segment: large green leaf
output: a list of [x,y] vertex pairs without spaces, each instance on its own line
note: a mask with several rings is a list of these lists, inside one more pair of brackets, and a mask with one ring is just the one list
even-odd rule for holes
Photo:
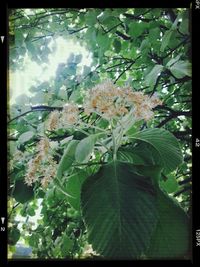
[[65,150],[63,155],[59,163],[57,171],[57,178],[60,179],[62,178],[64,172],[70,168],[75,159],[75,151],[79,141],[75,140],[70,141],[70,142]]
[[189,221],[187,216],[180,206],[171,199],[162,191],[158,188],[157,197],[157,202],[159,214],[158,224],[152,237],[150,246],[146,254],[149,257],[155,259],[182,259],[188,255],[190,239],[189,234]]
[[143,158],[139,155],[135,153],[129,149],[125,150],[127,149],[119,149],[117,154],[117,158],[119,161],[133,163],[135,165],[146,165],[146,164]]
[[157,151],[159,154],[161,159],[161,163],[159,161],[159,165],[161,164],[164,168],[165,173],[168,173],[172,171],[181,163],[182,163],[183,158],[182,157],[182,153],[179,147],[179,145],[177,139],[169,132],[163,129],[155,128],[153,129],[149,129],[141,131],[143,132],[139,132],[136,134],[132,135],[132,138],[136,139],[141,140],[148,143],[154,147]]
[[97,174],[88,178],[83,184],[81,198],[82,212],[88,232],[89,241],[92,245],[94,250],[106,258],[111,259],[124,259],[139,258],[142,253],[147,249],[153,231],[156,225],[157,220],[156,197],[152,183],[150,178],[137,175],[134,171],[132,164],[117,161],[104,165]]

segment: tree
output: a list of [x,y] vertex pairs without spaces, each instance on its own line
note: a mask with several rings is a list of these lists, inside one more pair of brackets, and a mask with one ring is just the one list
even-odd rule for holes
[[[51,51],[48,45],[50,41],[59,36],[76,40],[91,51],[93,58],[91,66],[85,66],[82,71],[79,64],[83,57],[79,54],[71,54],[66,63],[58,66],[55,78],[31,88],[32,96],[21,96],[16,103],[10,106],[8,123],[10,148],[9,185],[10,183],[9,198],[10,228],[9,243],[12,249],[21,236],[33,249],[33,253],[39,258],[65,258],[102,257],[108,259],[188,258],[190,245],[189,218],[191,214],[190,194],[191,190],[191,82],[190,12],[186,9],[149,9],[145,8],[97,9],[65,9],[33,9],[28,12],[24,9],[10,10],[9,19],[10,49],[10,66],[12,70],[25,68],[23,59],[26,54],[34,61],[39,63],[46,62]],[[27,218],[34,215],[38,204],[38,199],[42,199],[42,217],[38,226],[34,231],[30,224],[23,224],[23,230],[17,229],[16,215],[20,214]],[[165,236],[168,246],[162,241]]]

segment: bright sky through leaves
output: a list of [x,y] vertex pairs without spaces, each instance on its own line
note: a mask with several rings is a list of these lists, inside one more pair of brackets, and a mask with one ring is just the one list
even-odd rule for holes
[[30,87],[36,83],[36,80],[39,80],[41,82],[48,81],[51,77],[55,77],[57,68],[60,63],[66,62],[71,53],[78,54],[82,54],[82,60],[79,66],[90,66],[92,59],[91,54],[86,48],[75,42],[71,40],[66,40],[59,36],[56,40],[52,40],[49,44],[49,47],[52,51],[52,47],[55,41],[56,48],[54,52],[49,55],[49,63],[44,63],[40,65],[30,59],[26,53],[24,59],[24,63],[25,69],[20,71],[10,72],[10,100],[11,104],[15,102],[16,97],[22,94],[31,95],[32,93],[28,91]]

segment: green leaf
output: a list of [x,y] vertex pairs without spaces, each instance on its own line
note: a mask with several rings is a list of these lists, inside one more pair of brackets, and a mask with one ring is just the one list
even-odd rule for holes
[[22,203],[22,204],[27,202],[33,199],[34,195],[33,188],[23,183],[25,182],[18,180],[20,181],[16,181],[15,186],[13,193],[13,197],[14,197],[16,201]]
[[167,179],[166,181],[161,181],[160,184],[161,188],[162,188],[168,193],[172,193],[176,191],[177,191],[177,190],[179,187],[178,183],[174,175],[169,175],[168,174]]
[[181,54],[178,55],[174,58],[171,59],[167,62],[166,67],[170,68],[174,63],[178,61],[181,56]]
[[132,149],[132,153],[133,153],[143,159],[144,163],[141,165],[149,166],[160,165],[161,160],[159,155],[157,151],[153,146],[146,142],[139,140],[137,140],[138,144],[134,147]]
[[145,28],[144,23],[140,23],[133,21],[135,22],[130,23],[130,25],[128,33],[129,33],[131,37],[136,37],[140,36],[143,32]]
[[175,77],[179,79],[184,77],[187,76],[191,77],[192,76],[191,63],[188,61],[183,61],[181,60],[175,63],[171,66],[170,67],[169,69]]
[[69,255],[69,251],[72,249],[73,245],[73,241],[65,234],[62,236],[61,247],[61,252],[63,257]]
[[149,32],[148,37],[151,43],[152,44],[153,44],[158,40],[156,39],[160,39],[160,30],[157,26],[157,28],[150,29]]
[[149,177],[151,178],[154,185],[158,185],[160,180],[161,174],[162,168],[163,170],[162,166],[158,165],[152,165],[154,166],[148,165],[150,166],[144,165],[137,165],[139,166],[135,166],[135,168],[138,174],[144,176]]
[[120,52],[121,48],[121,42],[117,39],[115,39],[113,43],[114,49],[115,47],[115,52],[118,53]]
[[83,97],[80,91],[81,90],[75,89],[77,90],[73,90],[73,91],[69,98],[69,101],[79,103],[83,102],[82,101]]
[[182,153],[179,146],[177,139],[169,132],[163,129],[156,128],[154,129],[148,129],[133,135],[132,138],[136,139],[141,140],[148,143],[154,147],[157,151],[161,159],[161,163],[158,164],[163,166],[166,173],[168,173],[174,170],[178,165],[182,163],[183,158],[182,157]]
[[16,244],[20,237],[20,233],[19,229],[15,226],[9,229],[8,230],[8,244],[13,246],[14,245]]
[[149,248],[145,254],[149,257],[153,259],[182,259],[188,255],[189,249],[189,243],[190,239],[189,234],[189,221],[187,216],[183,210],[175,201],[171,199],[162,191],[158,188],[157,197],[157,202],[159,214],[158,222],[154,233],[151,239],[151,243]]
[[102,136],[101,132],[99,135],[99,133],[97,134],[91,135],[81,140],[77,146],[75,154],[75,158],[77,162],[82,163],[84,163],[88,161],[92,152],[94,148],[94,146],[98,138]]
[[164,52],[165,48],[167,47],[170,41],[173,31],[171,30],[167,30],[169,31],[166,31],[162,39],[162,42],[160,50],[162,52]]
[[108,35],[104,35],[100,32],[98,32],[96,40],[99,46],[103,51],[107,50],[110,44],[110,37],[109,39]]
[[33,138],[34,134],[34,132],[30,131],[28,131],[24,133],[19,136],[18,140],[20,143],[24,143],[27,142]]
[[163,66],[161,65],[155,65],[151,71],[145,78],[147,85],[154,87],[153,86],[155,85],[157,78],[160,72],[161,73],[163,69]]
[[97,17],[96,19],[97,15],[96,12],[93,10],[89,11],[85,14],[85,20],[88,25],[92,27],[94,27],[95,22],[96,24]]
[[149,178],[137,175],[134,171],[134,167],[130,164],[117,161],[103,166],[97,174],[86,179],[82,187],[81,202],[83,215],[88,232],[88,239],[95,251],[108,259],[135,259],[140,257],[143,252],[147,249],[153,231],[157,221],[157,211],[155,207],[156,201],[156,196],[150,179]]
[[86,172],[82,170],[77,173],[73,174],[69,176],[66,185],[66,190],[65,190],[69,195],[69,197],[67,197],[68,201],[73,208],[77,210],[81,209],[80,208],[80,203],[81,187],[84,181],[88,176]]
[[38,245],[40,236],[41,235],[34,233],[29,237],[28,242],[31,247],[36,247],[37,249]]
[[117,159],[120,161],[132,163],[135,165],[145,165],[144,159],[143,158],[132,151],[125,149],[119,149],[117,153]]
[[21,47],[24,40],[23,31],[24,30],[16,30],[15,33],[15,46],[17,47]]
[[187,19],[183,19],[180,25],[179,29],[181,33],[185,34],[189,34],[189,20]]
[[60,179],[62,178],[64,172],[70,168],[75,159],[75,151],[77,146],[79,142],[80,141],[74,140],[70,141],[70,142],[65,150],[63,155],[59,163],[57,171],[57,178]]
[[35,216],[35,211],[34,207],[28,207],[27,212],[28,215],[31,216]]

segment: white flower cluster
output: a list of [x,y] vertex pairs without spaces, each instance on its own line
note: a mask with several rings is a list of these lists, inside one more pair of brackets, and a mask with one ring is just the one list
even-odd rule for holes
[[78,122],[78,118],[79,110],[77,105],[73,103],[69,103],[65,104],[62,111],[61,112],[57,111],[55,111],[51,112],[48,122],[47,129],[51,131],[59,128],[68,126],[76,124]]
[[41,177],[41,184],[44,188],[48,186],[49,182],[55,177],[56,173],[57,164],[53,159],[53,158],[49,152],[50,146],[49,141],[47,137],[43,137],[39,142],[36,148],[37,153],[35,157],[31,159],[28,163],[28,169],[25,178],[25,182],[28,186],[32,186],[32,184],[39,180],[39,177]]
[[162,102],[155,94],[151,97],[146,95],[141,92],[135,92],[129,87],[120,88],[115,85],[110,81],[105,81],[105,82],[96,86],[89,91],[86,100],[84,104],[84,110],[86,114],[89,114],[95,112],[101,116],[109,119],[114,117],[123,116],[132,109],[133,115],[137,121],[143,119],[146,121],[150,120],[154,114],[152,110],[155,106],[163,104]]

